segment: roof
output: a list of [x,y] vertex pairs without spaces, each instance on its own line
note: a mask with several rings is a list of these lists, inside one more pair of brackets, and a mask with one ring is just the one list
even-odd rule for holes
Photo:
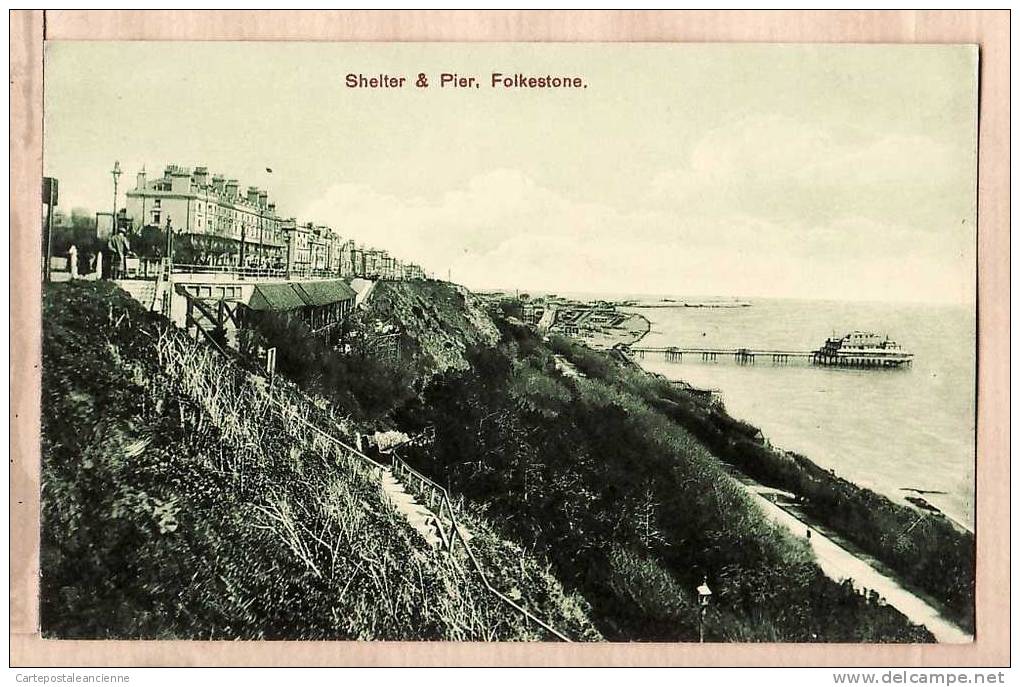
[[258,311],[287,311],[312,306],[321,306],[356,298],[356,292],[343,280],[319,280],[315,281],[262,283],[256,285],[247,304],[250,309]]
[[247,304],[252,310],[278,310],[282,311],[296,309],[304,307],[305,303],[295,291],[290,283],[264,283],[256,285]]
[[356,298],[356,292],[345,282],[341,280],[317,280],[315,281],[292,282],[294,289],[306,304],[310,306],[321,306]]

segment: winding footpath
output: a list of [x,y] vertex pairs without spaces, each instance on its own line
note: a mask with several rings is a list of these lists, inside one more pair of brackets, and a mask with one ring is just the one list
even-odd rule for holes
[[734,480],[748,492],[770,520],[785,527],[802,539],[810,530],[811,536],[808,542],[822,571],[829,577],[838,582],[851,578],[856,589],[866,588],[874,590],[890,605],[897,609],[913,623],[925,626],[940,643],[971,643],[975,638],[942,616],[935,608],[888,576],[878,571],[871,565],[767,498],[765,494],[780,494],[784,493],[756,484]]

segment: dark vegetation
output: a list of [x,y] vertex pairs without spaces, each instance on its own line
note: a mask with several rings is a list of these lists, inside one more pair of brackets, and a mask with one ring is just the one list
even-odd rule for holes
[[[59,213],[55,213],[51,239],[51,255],[55,257],[66,256],[71,244],[76,247],[79,260],[79,270],[83,273],[87,271],[89,261],[96,253],[107,249],[107,239],[101,239],[97,236],[96,215],[83,208],[73,208],[69,216]],[[162,229],[153,225],[140,228],[129,228],[128,235],[132,252],[141,257],[150,258],[160,257],[166,246],[166,232]],[[45,254],[47,235],[44,227],[42,234],[42,250]],[[123,215],[118,221],[123,223]]]
[[[728,640],[914,641],[931,638],[923,629],[911,627],[896,611],[868,603],[848,585],[837,586],[820,573],[799,541],[765,523],[720,468],[708,449],[724,458],[750,445],[752,458],[766,451],[755,428],[733,421],[717,404],[620,365],[610,357],[556,337],[547,344],[525,329],[503,322],[500,345],[475,345],[462,352],[465,365],[436,363],[451,350],[447,341],[408,337],[406,356],[422,381],[444,368],[419,394],[399,394],[390,417],[408,433],[433,425],[437,431],[436,445],[425,450],[405,449],[413,463],[470,498],[511,537],[552,561],[558,575],[589,599],[602,632],[613,639],[692,639],[698,632],[693,588],[707,575],[719,601],[711,608],[708,636]],[[447,312],[471,308],[461,293],[448,293],[426,313],[413,290],[393,284],[373,313],[408,330],[424,326],[415,320],[444,320],[441,337],[465,340],[478,315],[451,318]],[[565,355],[587,379],[569,380],[553,371],[552,353]],[[715,436],[692,418],[699,412],[719,421]],[[749,473],[772,484],[761,472],[740,464]],[[296,361],[315,359],[315,352],[304,352]]]
[[296,319],[266,314],[260,319],[259,330],[263,346],[277,347],[277,371],[297,383],[304,389],[325,399],[357,421],[372,423],[385,417],[394,408],[408,401],[414,394],[412,369],[398,360],[388,361],[374,355],[364,347],[356,346],[343,353],[322,339],[313,335],[304,323]]
[[606,357],[561,341],[556,345],[587,378],[572,379],[554,372],[553,350],[528,329],[504,323],[499,346],[469,349],[470,370],[449,370],[427,385],[422,400],[397,409],[396,420],[409,431],[434,425],[437,439],[433,448],[407,450],[410,461],[476,503],[513,538],[550,560],[559,577],[587,598],[600,631],[611,640],[696,640],[699,634],[695,587],[706,577],[715,594],[706,623],[706,639],[722,641],[931,641],[928,632],[907,622],[897,611],[863,598],[851,586],[832,583],[811,561],[805,545],[763,518],[699,440],[618,377],[619,368]]
[[[371,471],[350,455],[302,428],[294,414],[326,421],[329,416],[292,385],[280,379],[271,401],[265,384],[147,312],[110,282],[70,282],[46,286],[43,307],[41,620],[44,636],[68,638],[314,639],[541,639],[545,636],[499,604],[455,559],[424,545],[412,528],[388,506]],[[470,518],[475,547],[497,585],[528,584],[522,596],[554,625],[578,638],[598,638],[578,600],[565,594],[541,562],[495,536],[480,518]]]
[[[823,576],[801,540],[768,523],[721,467],[720,457],[760,480],[808,496],[807,505],[835,529],[861,523],[857,490],[800,459],[767,450],[752,427],[732,421],[722,408],[562,338],[547,341],[498,317],[498,342],[465,294],[451,289],[427,313],[409,286],[395,286],[369,318],[391,317],[406,334],[404,363],[379,362],[367,351],[332,348],[291,322],[268,323],[263,335],[279,344],[278,369],[304,389],[280,379],[276,397],[296,412],[345,426],[394,425],[410,433],[434,426],[435,445],[401,449],[412,464],[465,497],[465,516],[496,585],[527,600],[532,609],[575,638],[626,640],[696,640],[698,635],[696,587],[705,577],[715,593],[704,626],[707,641],[931,641],[931,636],[895,611]],[[44,299],[42,620],[45,634],[68,637],[540,638],[520,620],[508,614],[445,557],[428,549],[386,505],[371,474],[272,409],[264,386],[150,315],[109,284],[81,282],[49,286]],[[924,520],[898,537],[920,555],[943,551],[921,537],[932,525]],[[446,321],[440,332],[415,338],[418,318]],[[568,358],[583,378],[556,372],[554,353]],[[882,535],[887,521],[872,513],[864,521]],[[571,591],[562,591],[547,566]]]
[[626,389],[691,433],[715,455],[763,484],[786,490],[801,497],[804,511],[895,571],[912,586],[932,596],[944,606],[948,615],[970,633],[974,633],[974,534],[960,530],[944,517],[893,503],[890,499],[854,484],[819,467],[803,456],[781,451],[765,445],[757,428],[729,417],[722,405],[634,369],[619,365],[606,356],[556,336],[551,342],[553,349],[567,356],[587,375]]
[[[64,256],[71,245],[75,245],[80,257],[94,253],[103,247],[102,242],[96,236],[96,220],[94,215],[81,208],[74,208],[69,216],[61,215],[53,218],[51,241],[52,256]],[[42,249],[45,255],[47,235],[44,227],[42,234]]]

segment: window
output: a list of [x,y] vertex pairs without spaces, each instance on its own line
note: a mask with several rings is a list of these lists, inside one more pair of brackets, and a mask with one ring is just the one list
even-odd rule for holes
[[158,209],[161,208],[161,199],[157,198],[158,199],[154,199],[154,207]]
[[161,218],[161,213],[158,211],[152,211],[152,224],[159,225]]

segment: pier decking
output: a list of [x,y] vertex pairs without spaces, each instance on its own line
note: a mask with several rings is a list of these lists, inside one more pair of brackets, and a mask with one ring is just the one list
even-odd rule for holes
[[731,360],[738,364],[755,364],[757,360],[768,361],[777,365],[793,363],[811,363],[815,353],[811,351],[797,351],[741,348],[737,349],[677,347],[632,347],[628,350],[633,354],[642,359],[649,355],[661,355],[664,360],[672,362],[682,362],[685,358],[707,362],[713,362],[721,360],[727,361]]
[[846,355],[830,355],[823,351],[804,351],[738,348],[734,349],[699,347],[664,347],[638,346],[625,349],[627,353],[642,359],[649,355],[658,356],[669,362],[683,362],[685,359],[704,362],[733,362],[740,365],[752,365],[762,361],[774,365],[786,365],[795,364],[861,368],[910,366],[910,354],[874,351],[862,351],[858,354]]

